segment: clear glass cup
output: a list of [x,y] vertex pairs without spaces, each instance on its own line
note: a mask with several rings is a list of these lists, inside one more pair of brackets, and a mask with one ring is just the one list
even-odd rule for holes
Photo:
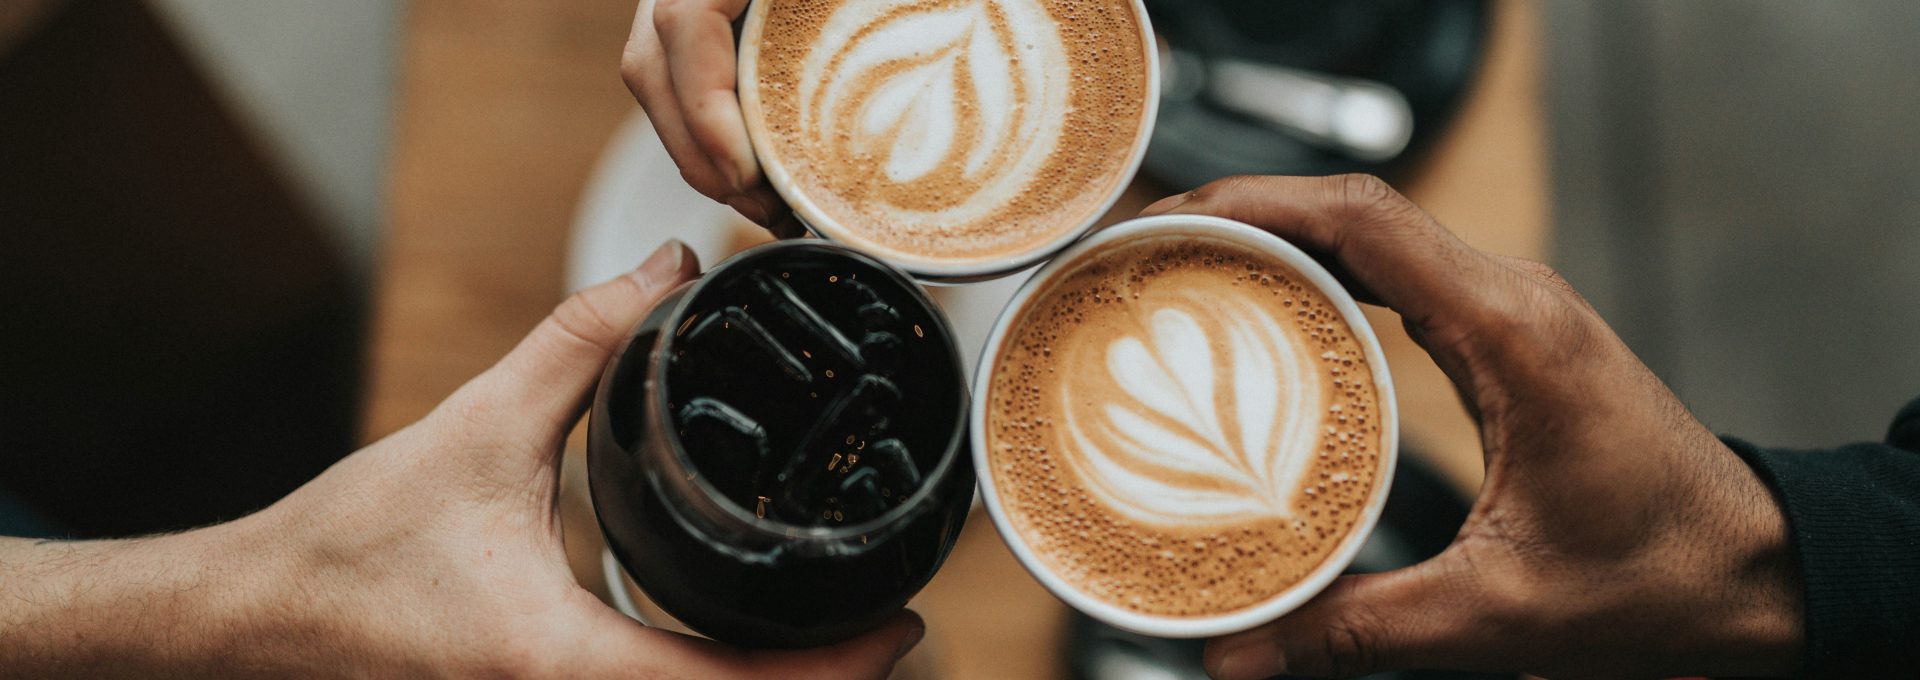
[[[966,381],[947,321],[912,279],[877,260],[829,242],[810,240],[772,243],[737,255],[661,300],[606,369],[592,404],[588,442],[589,487],[609,549],[656,607],[693,630],[722,642],[753,647],[807,647],[839,641],[881,625],[925,585],[951,550],[969,510],[976,477],[968,454]],[[741,466],[715,463],[742,447],[713,445],[741,441],[788,452]],[[861,390],[884,382],[898,390],[877,401]],[[734,424],[712,437],[699,428],[721,416]],[[805,370],[809,382],[798,382],[790,373],[764,375],[769,366]],[[835,488],[834,497],[766,488]],[[913,474],[898,469],[899,460],[913,461]],[[830,276],[834,284],[802,288]],[[787,396],[796,384],[814,390]],[[740,345],[743,337],[773,344]],[[758,431],[760,439],[729,438]],[[695,361],[693,373],[675,361]],[[893,449],[912,445],[904,459]],[[859,477],[882,480],[868,487]],[[873,489],[887,494],[876,504]]]

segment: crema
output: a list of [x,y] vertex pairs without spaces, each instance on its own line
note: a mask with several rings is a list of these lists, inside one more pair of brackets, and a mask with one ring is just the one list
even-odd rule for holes
[[1381,480],[1382,420],[1375,380],[1359,338],[1324,294],[1278,258],[1234,241],[1183,235],[1118,241],[1086,255],[1031,296],[1006,331],[985,397],[988,473],[1012,526],[1048,569],[1090,596],[1133,611],[1162,616],[1212,616],[1258,605],[1299,582],[1327,560],[1360,521]]
[[742,82],[742,99],[759,156],[787,198],[816,230],[897,261],[963,264],[1015,257],[1069,237],[1098,216],[1130,178],[1151,117],[1150,62],[1144,21],[1134,0],[759,0],[747,37],[757,46],[752,82]]

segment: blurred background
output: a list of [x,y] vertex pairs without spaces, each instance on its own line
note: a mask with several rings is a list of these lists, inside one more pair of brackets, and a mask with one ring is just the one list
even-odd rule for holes
[[[703,257],[723,255],[763,237],[677,185],[616,71],[634,0],[0,0],[0,531],[99,537],[184,528],[238,516],[280,497],[356,447],[413,421],[511,346],[572,286],[632,265],[665,236],[696,234]],[[1167,103],[1147,171],[1115,216],[1225,172],[1379,171],[1477,247],[1554,263],[1711,428],[1773,445],[1817,446],[1878,437],[1920,384],[1920,64],[1920,3],[1898,0],[1816,3],[1746,0],[1239,2],[1150,3],[1177,58],[1255,66]],[[945,665],[958,677],[1057,676],[1065,613],[1023,575],[980,520],[925,597]],[[1410,449],[1463,498],[1480,480],[1476,437],[1450,386],[1381,310]],[[1385,156],[1317,129],[1297,112],[1267,112],[1231,96],[1250,82],[1279,91],[1398,92],[1407,137]],[[575,495],[568,548],[595,565],[597,531]],[[993,305],[943,292],[958,318]]]

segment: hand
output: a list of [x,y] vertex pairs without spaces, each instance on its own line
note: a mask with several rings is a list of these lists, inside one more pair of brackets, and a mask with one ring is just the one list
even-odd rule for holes
[[744,651],[639,625],[606,607],[573,581],[564,553],[556,501],[561,449],[609,356],[660,296],[699,270],[690,250],[670,242],[633,273],[572,296],[494,367],[465,385],[426,418],[350,456],[269,509],[231,523],[177,535],[139,540],[27,546],[17,540],[0,547],[0,599],[0,675],[74,675],[471,676],[759,678],[882,678],[921,634],[923,624],[909,612],[872,634],[829,648],[788,652]]
[[624,82],[648,115],[664,145],[688,183],[703,194],[725,204],[783,238],[801,235],[801,227],[763,176],[751,147],[736,91],[737,63],[732,22],[744,12],[750,0],[640,0],[620,67]]
[[1344,676],[1400,668],[1524,671],[1556,678],[1772,675],[1794,671],[1801,638],[1799,588],[1783,515],[1763,483],[1684,408],[1567,283],[1542,264],[1475,251],[1377,178],[1349,176],[1328,178],[1232,178],[1159,202],[1145,212],[1211,214],[1247,222],[1274,232],[1320,258],[1360,296],[1392,307],[1455,385],[1481,430],[1487,478],[1469,518],[1452,545],[1431,561],[1387,574],[1344,577],[1302,608],[1264,627],[1209,642],[1205,664],[1216,679],[1239,680],[1277,675]]

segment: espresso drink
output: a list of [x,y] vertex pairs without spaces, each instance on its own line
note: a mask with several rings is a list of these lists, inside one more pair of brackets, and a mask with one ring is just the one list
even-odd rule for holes
[[954,542],[970,504],[974,480],[964,438],[965,393],[958,360],[943,318],[911,281],[864,256],[820,241],[792,241],[761,247],[730,260],[661,303],[607,373],[594,405],[588,443],[591,491],[609,546],[654,603],[694,630],[730,643],[753,646],[811,646],[841,640],[880,624],[927,582]]
[[803,218],[828,235],[896,261],[963,265],[1019,256],[1061,241],[1098,216],[1132,175],[1151,115],[1149,42],[1136,0],[757,0],[744,39],[757,47],[750,82],[741,82],[741,97],[757,151],[770,176]]
[[1155,616],[1190,617],[1230,613],[1268,601],[1317,569],[1354,529],[1380,482],[1381,416],[1375,384],[1360,339],[1325,295],[1276,256],[1216,236],[1160,235],[1115,241],[1091,252],[1036,291],[1009,326],[990,379],[985,429],[991,478],[1010,524],[1046,568],[1086,595],[1121,608]]

